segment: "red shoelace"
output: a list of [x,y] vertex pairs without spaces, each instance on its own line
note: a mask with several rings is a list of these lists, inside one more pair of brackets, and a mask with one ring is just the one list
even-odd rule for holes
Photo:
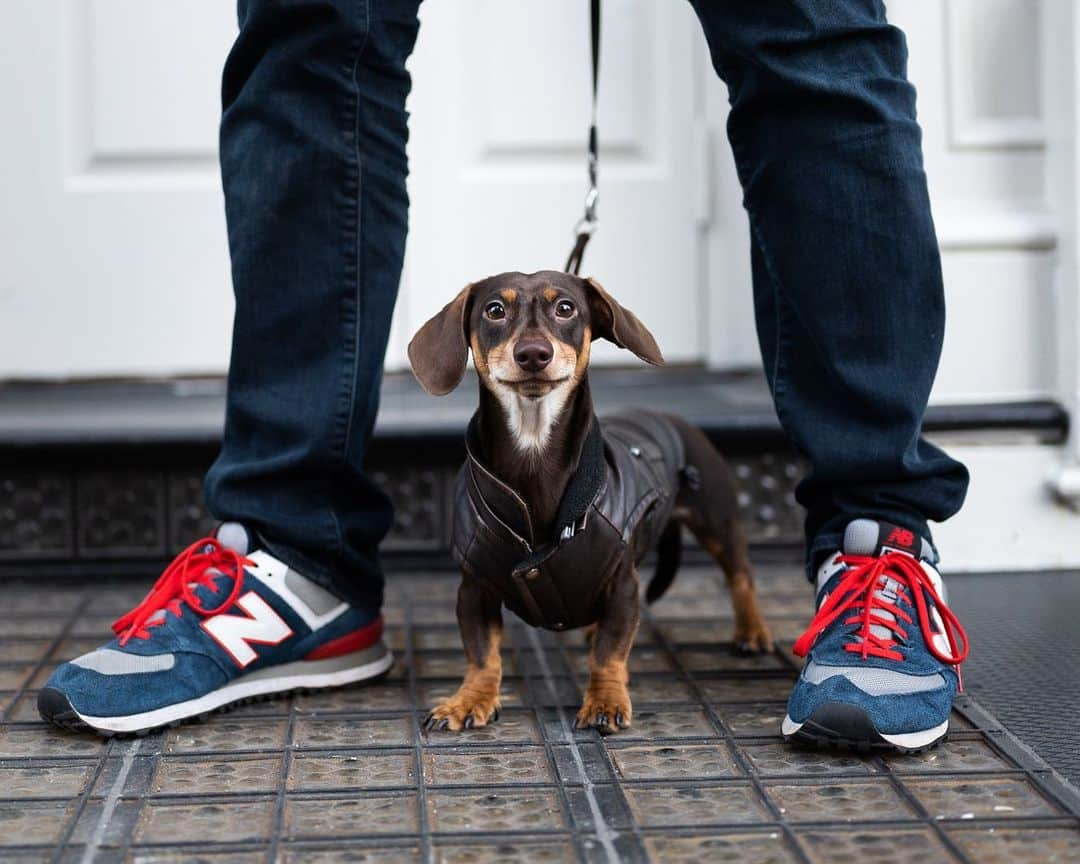
[[[878,557],[842,555],[836,560],[849,568],[837,586],[829,595],[806,630],[794,644],[793,651],[799,656],[806,656],[820,634],[849,609],[856,613],[845,619],[844,625],[858,624],[860,628],[852,634],[854,641],[844,645],[846,651],[859,654],[863,659],[872,656],[903,662],[903,654],[894,649],[908,636],[903,624],[913,624],[912,617],[897,604],[901,600],[915,608],[925,643],[932,655],[943,663],[958,666],[968,655],[968,637],[956,617],[940,598],[932,581],[917,560],[903,553],[891,552]],[[950,653],[946,655],[935,645],[927,597],[942,619]],[[884,628],[891,635],[883,637],[872,631],[872,624]],[[885,589],[890,579],[897,599],[894,603]]]
[[[211,616],[225,611],[235,603],[241,590],[243,568],[252,562],[232,549],[225,547],[214,537],[205,537],[192,544],[179,554],[164,571],[145,598],[135,607],[112,624],[112,629],[120,638],[120,644],[125,645],[133,637],[146,640],[151,635],[148,628],[161,625],[165,619],[164,615],[154,620],[148,620],[162,609],[167,610],[178,617],[182,614],[182,602],[203,616]],[[232,578],[232,587],[227,597],[217,606],[209,609],[203,606],[194,590],[198,586],[214,587],[214,574],[214,570]]]

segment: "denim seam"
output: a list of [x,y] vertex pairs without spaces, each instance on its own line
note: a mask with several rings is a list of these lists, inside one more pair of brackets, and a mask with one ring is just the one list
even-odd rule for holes
[[[343,420],[340,412],[344,412],[344,431],[340,441],[340,462],[347,468],[358,381],[357,366],[362,318],[361,306],[362,302],[361,247],[362,225],[362,157],[359,132],[360,124],[361,100],[358,77],[358,69],[368,42],[370,31],[370,0],[361,0],[362,9],[357,10],[358,18],[362,11],[364,22],[362,35],[354,39],[351,64],[347,67],[351,84],[351,103],[352,161],[347,168],[346,179],[352,193],[351,206],[346,211],[346,231],[352,234],[352,259],[348,264],[346,276],[346,291],[350,289],[354,303],[351,344],[346,339],[344,364],[346,372],[338,421],[339,428]],[[345,543],[340,521],[336,508],[335,481],[331,477],[327,509],[335,539],[334,551],[339,555],[344,551]],[[348,132],[348,123],[344,128]]]
[[771,265],[767,247],[753,217],[748,211],[748,220],[756,241],[759,247],[772,290],[776,312],[776,354],[773,373],[773,393],[774,405],[782,426],[786,429],[784,418],[787,413],[782,404],[787,390],[784,375],[787,367],[785,361],[788,351],[788,330],[782,304],[787,302],[781,291],[779,282]]
[[354,329],[353,360],[353,371],[349,402],[349,413],[344,444],[343,461],[347,461],[352,434],[357,385],[359,377],[355,362],[359,356],[360,333],[364,317],[364,293],[362,289],[363,279],[361,269],[363,225],[362,194],[363,180],[363,163],[360,140],[360,129],[361,97],[357,74],[359,65],[368,41],[371,27],[371,0],[364,0],[364,35],[359,46],[352,66],[351,77],[354,94],[353,135],[354,152],[357,176],[356,185],[354,248],[355,272],[354,296],[356,304],[356,323]]

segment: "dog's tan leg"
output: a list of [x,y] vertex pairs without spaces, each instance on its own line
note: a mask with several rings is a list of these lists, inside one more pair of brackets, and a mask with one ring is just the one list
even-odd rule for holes
[[615,577],[616,583],[604,612],[595,629],[589,661],[590,677],[583,703],[575,722],[578,728],[594,727],[604,735],[631,726],[632,706],[628,686],[629,681],[628,660],[639,621],[638,575],[631,569]]
[[500,651],[502,636],[501,602],[487,593],[480,584],[466,576],[458,589],[457,616],[468,666],[463,681],[455,695],[443,701],[432,710],[425,721],[425,728],[432,730],[458,730],[482,727],[498,718],[502,669]]
[[699,538],[703,545],[719,564],[724,572],[729,590],[735,615],[735,628],[734,639],[737,650],[744,653],[765,652],[773,650],[773,641],[768,627],[760,611],[745,536],[739,526],[731,525],[724,541],[706,537]]
[[698,483],[682,483],[677,496],[674,518],[689,529],[724,571],[735,613],[735,645],[741,652],[770,651],[773,645],[769,630],[759,609],[745,535],[739,522],[737,488],[732,471],[700,429],[679,418],[673,418],[686,447],[687,464],[693,466],[700,475]]

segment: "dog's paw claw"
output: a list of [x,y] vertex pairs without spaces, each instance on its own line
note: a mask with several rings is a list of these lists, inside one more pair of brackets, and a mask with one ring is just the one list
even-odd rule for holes
[[594,701],[587,695],[583,706],[578,713],[574,724],[576,729],[596,729],[601,735],[607,735],[630,726],[631,708],[628,698],[624,704],[606,704],[598,700]]
[[442,731],[447,728],[448,720],[444,718],[437,717],[430,713],[424,722],[424,731]]
[[767,627],[763,625],[749,633],[736,633],[735,640],[735,652],[742,656],[748,656],[773,652],[774,647],[772,639]]
[[456,696],[446,700],[431,711],[424,725],[425,731],[461,731],[481,728],[498,719],[499,705],[492,706],[489,700],[468,700]]

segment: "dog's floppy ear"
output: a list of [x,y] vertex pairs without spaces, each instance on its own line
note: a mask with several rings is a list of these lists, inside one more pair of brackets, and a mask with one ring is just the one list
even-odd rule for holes
[[629,310],[623,307],[608,294],[603,287],[591,278],[584,280],[589,299],[592,322],[593,338],[605,338],[621,348],[628,349],[641,359],[653,365],[664,365],[664,359],[654,337],[645,325]]
[[472,282],[449,303],[419,329],[408,345],[408,356],[415,376],[423,388],[432,395],[445,395],[454,389],[462,380],[468,361],[468,342],[467,325],[471,304]]

